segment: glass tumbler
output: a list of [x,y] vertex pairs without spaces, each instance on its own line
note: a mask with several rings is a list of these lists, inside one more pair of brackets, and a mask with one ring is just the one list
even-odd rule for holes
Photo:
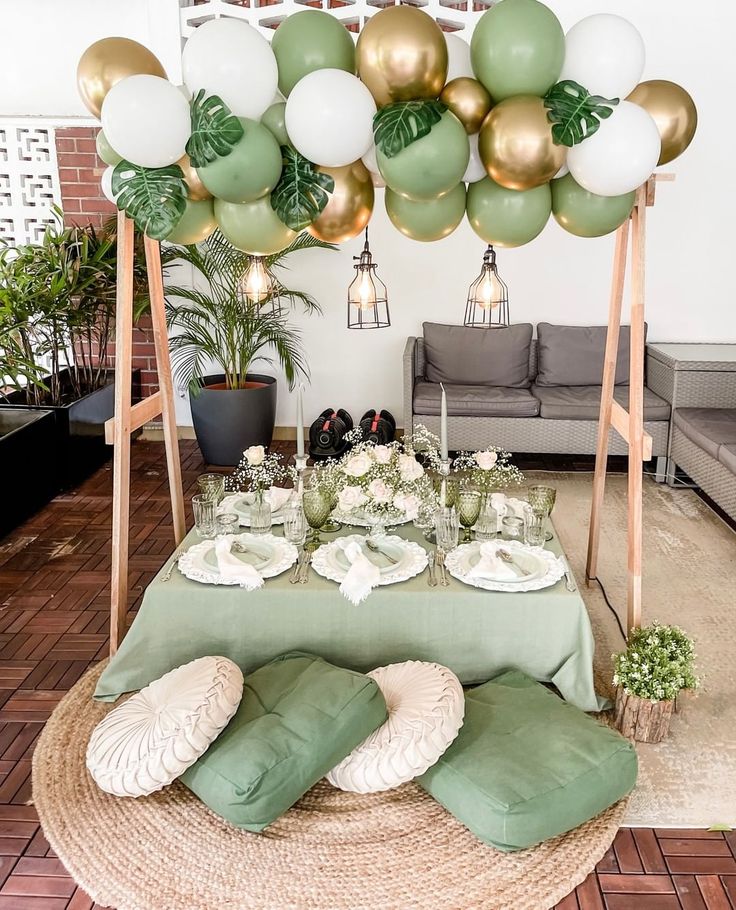
[[233,535],[239,533],[239,515],[229,512],[225,512],[216,516],[215,529],[217,537],[228,535]]
[[435,517],[435,530],[437,547],[447,553],[458,545],[459,528],[459,520],[457,512],[454,507],[445,507],[437,510]]
[[215,537],[216,529],[216,512],[217,504],[213,498],[205,494],[199,493],[192,496],[192,503],[194,516],[195,526],[198,536],[202,539],[211,539]]
[[465,490],[460,490],[457,495],[457,508],[459,520],[464,528],[463,542],[470,542],[472,538],[471,529],[476,523],[480,514],[482,499],[480,492]]
[[200,493],[214,499],[218,505],[224,497],[225,487],[225,479],[224,475],[215,473],[209,473],[198,476],[197,482]]
[[304,546],[308,527],[306,518],[300,499],[296,499],[289,502],[284,509],[284,536],[286,540],[298,547]]
[[485,503],[481,508],[481,513],[475,525],[475,539],[481,541],[486,541],[495,539],[498,532],[498,514],[488,498]]
[[527,545],[534,546],[543,546],[545,542],[546,526],[547,516],[545,511],[532,508],[528,510],[525,519],[525,529],[524,538]]
[[523,543],[524,539],[525,523],[524,519],[514,516],[508,516],[503,518],[502,523],[502,528],[501,533],[502,539],[509,541],[517,540]]
[[272,509],[270,503],[262,491],[256,491],[254,501],[250,507],[250,532],[256,535],[264,535],[270,533],[272,526]]

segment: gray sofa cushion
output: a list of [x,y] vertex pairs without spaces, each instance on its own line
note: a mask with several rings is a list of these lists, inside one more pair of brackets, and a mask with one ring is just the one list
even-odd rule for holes
[[529,368],[529,351],[533,329],[531,324],[520,324],[498,329],[482,329],[425,322],[423,326],[426,367],[426,378],[429,382],[492,386],[512,388],[526,388],[530,387]]
[[720,445],[736,445],[736,409],[696,408],[679,408],[674,411],[674,424],[689,439],[717,460]]
[[[448,416],[507,417],[520,417],[537,416],[539,412],[539,403],[527,389],[503,388],[484,385],[445,384]],[[436,416],[440,414],[441,391],[439,384],[419,380],[415,386],[413,402],[413,412],[418,415]]]
[[[600,408],[601,386],[562,386],[546,387],[535,384],[532,388],[532,393],[540,402],[540,417],[551,419],[598,420]],[[646,387],[644,393],[644,421],[667,421],[670,415],[670,405]],[[614,390],[614,399],[624,407],[628,409],[629,387],[618,386]]]
[[[562,326],[542,322],[537,325],[538,349],[538,374],[535,381],[539,386],[599,386],[602,382],[607,326]],[[628,385],[629,369],[630,326],[622,326],[620,330],[615,383]]]
[[722,445],[718,452],[718,460],[731,472],[736,475],[736,445]]

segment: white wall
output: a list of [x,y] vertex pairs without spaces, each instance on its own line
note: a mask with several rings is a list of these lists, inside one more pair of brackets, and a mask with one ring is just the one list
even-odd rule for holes
[[[629,18],[642,32],[649,52],[645,78],[666,78],[682,83],[694,97],[700,111],[700,127],[694,143],[682,158],[665,169],[677,172],[676,183],[660,185],[656,207],[649,211],[647,273],[649,338],[657,340],[736,341],[736,311],[732,280],[734,195],[731,179],[731,161],[736,132],[730,112],[736,65],[731,39],[736,30],[736,8],[719,0],[647,0],[548,0],[566,29],[588,13],[613,12]],[[383,207],[383,192],[378,191],[371,227],[371,245],[390,296],[392,328],[361,333],[346,330],[346,288],[353,274],[351,257],[360,250],[359,239],[344,245],[338,253],[314,251],[294,257],[288,280],[314,294],[324,307],[324,317],[293,317],[302,331],[313,373],[306,400],[307,415],[316,415],[324,406],[345,407],[358,419],[368,407],[388,407],[401,422],[401,356],[406,336],[420,332],[422,320],[461,322],[467,286],[479,271],[484,244],[464,222],[452,236],[438,243],[422,244],[405,239],[389,223]],[[613,237],[590,240],[573,238],[551,221],[539,239],[518,250],[498,251],[500,271],[509,285],[512,321],[546,321],[576,324],[606,323]],[[111,16],[93,27],[146,39],[142,32],[124,31],[138,9],[138,28],[144,29],[143,0],[65,0],[64,4],[37,0],[3,0],[0,25],[17,22],[17,9],[43,8],[43,22],[52,50],[44,68],[35,68],[33,90],[16,91],[13,111],[0,102],[0,114],[17,112],[23,96],[38,106],[46,91],[63,92],[57,81],[72,79],[82,41],[77,38],[82,8],[109,11]],[[293,402],[281,383],[277,423],[293,425]],[[64,87],[65,107],[54,112],[45,101],[44,113],[68,114],[73,87]],[[125,17],[113,28],[112,8],[125,9]],[[181,423],[189,422],[185,399],[179,401]],[[71,22],[70,7],[81,10]],[[24,58],[18,53],[17,68]]]

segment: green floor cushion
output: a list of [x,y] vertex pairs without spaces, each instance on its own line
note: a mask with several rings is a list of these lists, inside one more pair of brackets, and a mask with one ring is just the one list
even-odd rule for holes
[[238,711],[225,729],[199,760],[179,778],[210,808],[236,826],[252,831],[260,831],[284,813],[313,785],[386,720],[387,712],[384,697],[374,680],[362,674],[336,667],[313,655],[293,652],[283,655],[245,677],[243,696]]
[[637,755],[632,745],[614,730],[601,725],[520,671],[509,671],[466,693],[465,721],[456,740],[433,767],[418,779],[419,784],[483,841],[505,851],[524,849],[567,831],[589,820],[630,792],[637,778]]

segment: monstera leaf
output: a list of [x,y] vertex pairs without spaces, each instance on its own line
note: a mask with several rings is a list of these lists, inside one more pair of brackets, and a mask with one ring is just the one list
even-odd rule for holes
[[383,107],[374,116],[373,126],[375,143],[378,149],[388,158],[393,157],[413,142],[429,133],[433,125],[437,123],[448,108],[441,102],[436,100],[399,102]]
[[278,183],[271,193],[271,205],[281,221],[294,231],[300,231],[315,221],[325,207],[334,188],[334,179],[329,175],[316,170],[315,165],[293,148],[288,146],[281,146],[283,169]]
[[244,132],[242,124],[220,97],[215,95],[205,96],[205,90],[199,90],[191,103],[191,115],[192,133],[185,147],[194,168],[203,167],[217,158],[227,156],[236,144],[243,136]]
[[551,87],[544,99],[545,106],[548,110],[548,119],[553,124],[552,133],[555,144],[570,147],[580,143],[594,134],[600,126],[600,120],[609,118],[615,106],[619,104],[619,98],[609,99],[591,94],[583,86],[572,80],[564,80]]
[[182,169],[177,165],[153,169],[143,167],[123,160],[114,167],[112,179],[112,191],[116,198],[117,207],[124,210],[132,218],[139,229],[150,237],[157,240],[165,239],[177,224],[186,208],[187,190]]

